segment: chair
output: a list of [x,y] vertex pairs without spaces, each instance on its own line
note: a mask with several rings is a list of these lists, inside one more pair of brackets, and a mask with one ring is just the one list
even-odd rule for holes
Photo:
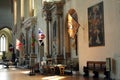
[[50,65],[51,74],[55,74],[55,67],[51,66]]
[[65,67],[63,66],[59,66],[60,74],[60,75],[64,75],[64,71]]

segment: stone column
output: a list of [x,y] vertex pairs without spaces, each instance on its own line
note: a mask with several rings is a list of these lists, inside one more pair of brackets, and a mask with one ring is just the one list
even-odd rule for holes
[[46,2],[45,4],[44,2],[43,12],[46,18],[45,18],[47,26],[46,25],[47,29],[47,37],[46,35],[47,41],[47,51],[48,51],[47,55],[50,55],[51,53],[51,43],[50,45],[51,41],[51,37],[50,39],[51,34],[50,29],[50,24],[52,19],[51,16],[51,10],[49,9],[53,6],[51,4]]
[[56,13],[57,19],[58,23],[57,21],[58,25],[58,54],[63,54],[63,45],[64,41],[63,36],[64,38],[63,32],[64,34],[63,25],[63,5],[65,5],[61,2],[57,2],[59,3],[56,3]]

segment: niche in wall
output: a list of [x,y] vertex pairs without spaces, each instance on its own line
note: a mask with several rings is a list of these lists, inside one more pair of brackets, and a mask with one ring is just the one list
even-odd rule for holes
[[77,11],[76,13],[75,9],[70,9],[67,14],[66,21],[66,27],[67,25],[66,30],[66,36],[67,36],[65,40],[66,40],[66,46],[67,44],[66,49],[66,58],[70,57],[68,58],[70,58],[78,55],[77,50],[77,45],[78,47],[77,42],[78,42],[77,39],[77,35],[78,29],[80,25],[78,21]]

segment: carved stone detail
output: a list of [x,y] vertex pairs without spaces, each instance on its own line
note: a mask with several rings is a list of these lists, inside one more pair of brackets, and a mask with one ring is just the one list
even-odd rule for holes
[[62,16],[63,14],[63,7],[64,3],[62,2],[56,2],[55,4],[57,12],[56,11],[56,15],[58,15]]
[[[63,47],[62,44],[60,40],[64,39],[61,37],[63,37],[60,32],[62,32],[62,29],[63,25],[62,27],[63,23],[62,25],[63,21],[62,23],[63,10],[64,2],[60,1],[56,1],[54,2],[45,2],[44,5],[43,10],[43,14],[44,14],[47,26],[47,30],[48,28],[47,32],[48,42],[47,40],[48,50],[48,55],[51,55],[54,60],[53,62],[58,63],[63,62],[64,59],[62,58],[65,58],[57,55],[61,55],[63,54],[62,49],[63,51]],[[56,48],[54,52],[54,50],[53,47],[50,47],[54,45],[52,44],[54,43],[53,40],[55,40],[56,46],[55,44]],[[54,34],[56,34],[56,36],[53,36],[53,29],[54,28],[56,32]],[[56,22],[55,29],[53,26],[54,22]],[[55,52],[55,54],[53,53]]]

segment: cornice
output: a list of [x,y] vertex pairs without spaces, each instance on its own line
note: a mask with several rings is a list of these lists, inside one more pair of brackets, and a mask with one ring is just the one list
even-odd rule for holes
[[57,11],[55,13],[55,15],[59,15],[62,16],[63,15],[63,11],[64,1],[55,1],[53,2],[44,2],[43,9],[43,13],[46,18],[47,21],[51,21],[52,19],[52,14],[53,10]]

